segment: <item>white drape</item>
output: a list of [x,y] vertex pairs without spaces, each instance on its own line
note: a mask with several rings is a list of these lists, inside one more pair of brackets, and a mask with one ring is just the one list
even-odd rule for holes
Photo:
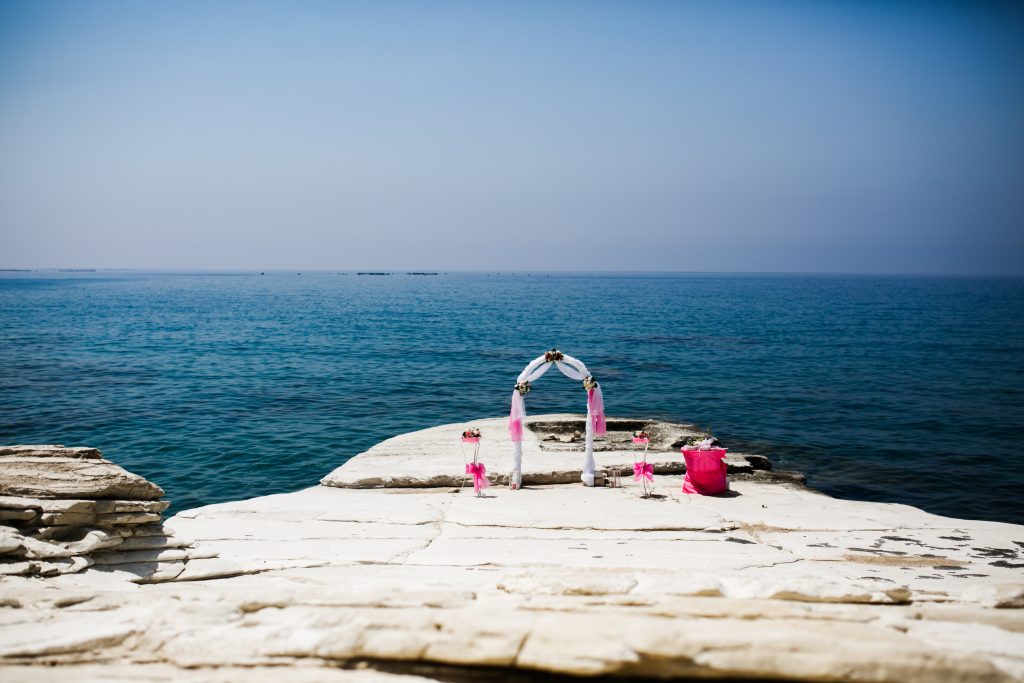
[[[517,378],[517,383],[532,382],[542,376],[554,365],[567,377],[580,382],[590,375],[584,363],[564,353],[562,361],[547,362],[544,354],[530,362]],[[591,408],[588,401],[586,420],[585,451],[581,480],[588,486],[594,486],[596,465],[593,455],[594,426],[591,417]],[[520,441],[513,440],[514,458],[514,469],[513,476],[518,484],[521,479],[522,446]],[[521,419],[525,418],[525,402],[522,395],[515,389],[512,396],[512,416],[519,415]]]

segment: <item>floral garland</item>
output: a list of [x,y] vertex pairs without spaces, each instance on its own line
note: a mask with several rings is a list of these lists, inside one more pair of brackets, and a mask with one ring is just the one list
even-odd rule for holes
[[481,438],[481,432],[479,428],[470,428],[462,433],[462,438]]
[[556,349],[553,348],[545,353],[545,362],[549,362],[562,361],[564,358],[564,354]]
[[529,381],[525,381],[516,383],[515,388],[520,394],[524,396],[532,390],[532,386]]
[[598,382],[591,376],[587,376],[583,381],[583,386],[585,390],[590,390],[594,389],[598,386]]

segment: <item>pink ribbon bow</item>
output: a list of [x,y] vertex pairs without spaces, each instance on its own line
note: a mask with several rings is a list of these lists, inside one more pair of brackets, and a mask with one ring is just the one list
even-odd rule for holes
[[466,465],[465,474],[473,474],[475,492],[479,493],[483,489],[484,489],[491,485],[485,475],[486,469],[483,463],[470,463]]
[[641,481],[644,476],[650,481],[653,482],[653,464],[644,462],[644,463],[633,463],[634,477],[634,481]]

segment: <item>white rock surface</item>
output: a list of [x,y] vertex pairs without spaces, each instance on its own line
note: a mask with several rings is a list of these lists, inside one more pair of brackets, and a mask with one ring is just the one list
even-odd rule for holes
[[[494,485],[483,499],[447,488],[345,488],[325,487],[184,511],[165,525],[220,557],[179,561],[173,545],[141,545],[169,581],[139,585],[131,565],[104,565],[44,580],[10,577],[0,579],[0,672],[4,680],[237,680],[234,675],[253,680],[385,680],[377,671],[341,671],[337,667],[368,666],[404,677],[465,678],[498,667],[565,674],[806,680],[929,681],[1024,681],[1024,527],[938,517],[908,506],[837,500],[798,486],[750,478],[735,480],[729,497],[685,496],[679,475],[655,477],[655,498],[645,498],[631,481],[625,488],[586,488],[579,484],[531,486],[517,491]],[[403,478],[410,460],[396,451],[373,464],[382,480]],[[364,464],[353,460],[353,481],[365,476]],[[412,438],[407,447],[428,452]],[[435,467],[414,475],[432,478]]]
[[[472,422],[439,426],[393,437],[356,456],[322,479],[322,485],[349,488],[461,486],[465,483],[465,463],[471,460],[473,446],[461,444],[460,435],[469,425],[481,428],[480,460],[485,464],[490,482],[507,484],[513,466],[511,441],[507,429],[507,418],[490,418]],[[647,461],[655,466],[655,474],[680,474],[685,472],[685,462],[676,444],[700,434],[693,426],[660,421],[625,418],[608,418],[609,434],[595,440],[595,457],[601,481],[612,468],[618,468],[623,478],[632,476],[632,465],[642,452],[629,442],[631,431],[642,426],[653,434]],[[552,430],[561,428],[557,434],[566,434],[576,422],[582,430],[583,415],[553,414],[527,417],[522,446],[522,472],[524,485],[580,482],[584,446],[582,438],[572,442],[550,438]],[[728,460],[730,474],[771,469],[766,457],[731,453]]]

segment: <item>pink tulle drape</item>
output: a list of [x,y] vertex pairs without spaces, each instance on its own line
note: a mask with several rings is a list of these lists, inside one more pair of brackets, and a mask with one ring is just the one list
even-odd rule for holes
[[604,409],[603,399],[600,386],[599,385],[593,389],[588,390],[588,406],[590,410],[591,418],[595,436],[606,435],[606,421]]
[[523,441],[523,421],[525,417],[525,406],[523,398],[518,390],[513,390],[509,424],[509,431],[512,442],[519,442]]

